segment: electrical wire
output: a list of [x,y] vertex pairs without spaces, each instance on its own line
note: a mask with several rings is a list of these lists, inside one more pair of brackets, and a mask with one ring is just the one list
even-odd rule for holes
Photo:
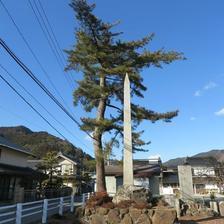
[[9,114],[15,118],[16,118],[21,121],[22,120],[25,122],[29,123],[37,127],[42,130],[45,128],[39,124],[32,122],[29,120],[29,121],[20,115],[15,113],[12,111],[8,109],[7,109],[1,105],[0,104],[0,109],[5,112],[7,112],[7,116]]
[[34,106],[27,101],[13,86],[0,74],[0,78],[16,93],[29,107],[43,119],[49,126],[53,129],[65,140],[67,140],[65,136],[58,131],[46,118],[36,109],[35,110]]
[[14,80],[24,91],[25,92],[42,108],[46,113],[50,116],[59,124],[73,137],[77,140],[83,145],[87,148],[89,147],[85,144],[70,131],[65,125],[61,122],[44,106],[37,100],[37,98],[32,95],[18,80],[10,73],[9,72],[0,62],[0,66],[3,71],[4,69],[4,72],[8,74],[8,76]]
[[[69,112],[55,97],[44,85],[32,72],[15,54],[13,52],[1,38],[0,39],[0,44],[6,51],[11,57],[22,69],[42,90],[50,97],[53,101],[72,121],[77,124],[80,129],[81,127],[80,123],[69,113]],[[87,131],[83,130],[89,137],[95,140],[93,136],[90,135]]]
[[[30,0],[28,0],[29,4],[34,15],[41,29],[43,34],[47,41],[48,45],[49,45],[51,50],[54,55],[59,66],[64,73],[64,65],[54,41],[53,40],[52,36],[51,36],[46,24],[35,1],[34,2],[33,0],[34,6]],[[66,76],[62,75],[64,76],[69,86],[70,86],[72,90],[73,88],[74,87],[70,84],[72,83],[68,78],[68,76],[64,75]],[[34,10],[36,9],[36,11]],[[38,16],[39,14],[39,18]],[[34,8],[35,6],[35,9]]]
[[[61,56],[64,62],[66,62],[66,59],[63,52],[58,40],[56,36],[53,28],[49,20],[46,12],[40,0],[38,0],[38,2],[40,6],[40,8],[43,14],[46,21],[47,25],[48,26],[54,40]],[[69,80],[73,81],[72,78],[69,76],[68,77],[72,79]],[[70,71],[69,70],[69,74],[72,75]]]
[[60,93],[57,89],[52,80],[50,76],[44,68],[40,61],[32,49],[32,48],[22,32],[18,25],[10,13],[8,9],[5,4],[4,4],[2,0],[0,0],[0,3],[8,16],[15,27],[20,36],[29,50],[31,54],[37,63],[40,67],[42,71],[45,75],[49,82],[53,88],[55,92],[60,98],[66,107],[69,108],[67,104],[64,99]]

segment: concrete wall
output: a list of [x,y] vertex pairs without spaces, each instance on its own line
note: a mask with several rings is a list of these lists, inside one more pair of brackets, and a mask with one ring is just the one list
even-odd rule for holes
[[27,160],[29,155],[15,150],[5,148],[0,146],[1,151],[0,162],[1,163],[2,163],[15,166],[26,167],[28,166],[28,164]]
[[[134,178],[134,185],[139,186],[145,187],[146,188],[150,188],[151,192],[155,195],[159,195],[159,177],[151,177],[150,179],[148,178]],[[107,192],[110,193],[116,193],[116,192],[120,185],[121,187],[123,184],[123,178],[121,177],[110,176],[106,176],[106,184]]]
[[117,188],[116,177],[114,176],[106,176],[105,180],[106,178],[106,184],[107,192],[110,193],[116,193]]

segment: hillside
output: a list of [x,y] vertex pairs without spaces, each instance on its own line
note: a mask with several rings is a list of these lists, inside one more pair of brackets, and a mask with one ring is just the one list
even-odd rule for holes
[[61,151],[67,154],[72,157],[76,160],[78,161],[82,159],[82,158],[91,159],[91,156],[90,156],[82,151],[82,149],[78,148],[69,142],[61,139],[50,134],[46,132],[34,132],[27,128],[28,127],[21,126],[18,126],[14,127],[0,127],[0,135],[1,135],[6,138],[19,145],[20,145],[29,150],[35,155],[39,158],[43,157],[46,153],[47,152],[52,150],[57,152]]
[[[211,150],[206,152],[198,153],[198,154],[191,156],[194,157],[213,157],[219,161],[224,161],[224,150],[222,149],[219,150],[217,149],[213,150]],[[164,163],[163,164],[163,165],[168,167],[175,166],[182,164],[185,162],[186,157],[180,157],[173,159],[169,160]]]
[[224,152],[223,148],[222,150],[220,150],[214,149],[216,150],[211,150],[207,152],[204,152],[194,155],[194,157],[213,157],[217,159],[219,161],[224,161]]

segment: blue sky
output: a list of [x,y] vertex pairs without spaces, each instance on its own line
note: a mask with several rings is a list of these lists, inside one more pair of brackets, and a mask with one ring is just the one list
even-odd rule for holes
[[[140,104],[160,112],[164,112],[176,109],[180,110],[179,116],[170,123],[159,122],[155,124],[144,122],[140,127],[145,130],[144,138],[153,142],[148,146],[149,152],[145,153],[136,153],[134,158],[146,158],[151,155],[159,154],[165,160],[179,156],[189,156],[202,151],[224,148],[223,130],[224,126],[224,65],[223,61],[224,55],[224,30],[223,26],[224,16],[223,12],[224,2],[220,0],[212,1],[177,0],[165,1],[160,0],[122,1],[115,0],[111,1],[95,0],[97,6],[95,13],[104,20],[112,22],[120,19],[121,23],[116,29],[124,32],[121,37],[126,40],[132,40],[140,38],[150,33],[155,33],[154,41],[148,47],[153,50],[161,48],[183,52],[187,60],[175,62],[170,65],[164,65],[163,69],[150,68],[142,72],[148,90],[145,94],[145,99],[138,100]],[[65,74],[58,65],[50,49],[30,8],[28,0],[21,0],[16,5],[14,0],[2,0],[17,23],[29,43],[56,86],[77,118],[86,114],[79,107],[73,108],[72,103],[72,90],[64,78]],[[71,142],[93,155],[92,145],[84,133],[80,132],[77,126],[68,119],[15,64],[0,47],[0,62],[71,131],[74,136],[67,132],[49,117],[41,108],[37,107]],[[0,126],[7,126],[24,125],[35,131],[43,130],[58,136],[59,135],[35,114],[0,80]],[[70,49],[74,43],[74,33],[77,26],[72,9],[68,5],[70,1],[45,1],[41,0],[62,49]],[[53,92],[52,87],[35,61],[0,4],[0,35],[13,50],[43,82]],[[81,75],[73,72],[74,79],[79,79]],[[114,150],[116,155],[121,153]],[[6,76],[1,69],[0,73]]]

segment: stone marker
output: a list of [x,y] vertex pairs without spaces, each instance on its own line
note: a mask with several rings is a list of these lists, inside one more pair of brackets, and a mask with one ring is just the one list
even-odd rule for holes
[[192,170],[190,165],[179,165],[178,168],[178,175],[180,187],[180,192],[181,198],[190,199],[193,197],[193,187],[192,174]]
[[220,201],[222,202],[219,202],[219,208],[220,216],[224,216],[224,201]]
[[132,186],[134,184],[133,177],[133,162],[132,143],[132,133],[131,114],[131,110],[130,91],[130,83],[129,78],[127,72],[126,74],[124,84],[124,143],[123,162],[123,185],[130,186]]
[[210,201],[210,207],[215,213],[219,214],[217,202],[215,201]]

